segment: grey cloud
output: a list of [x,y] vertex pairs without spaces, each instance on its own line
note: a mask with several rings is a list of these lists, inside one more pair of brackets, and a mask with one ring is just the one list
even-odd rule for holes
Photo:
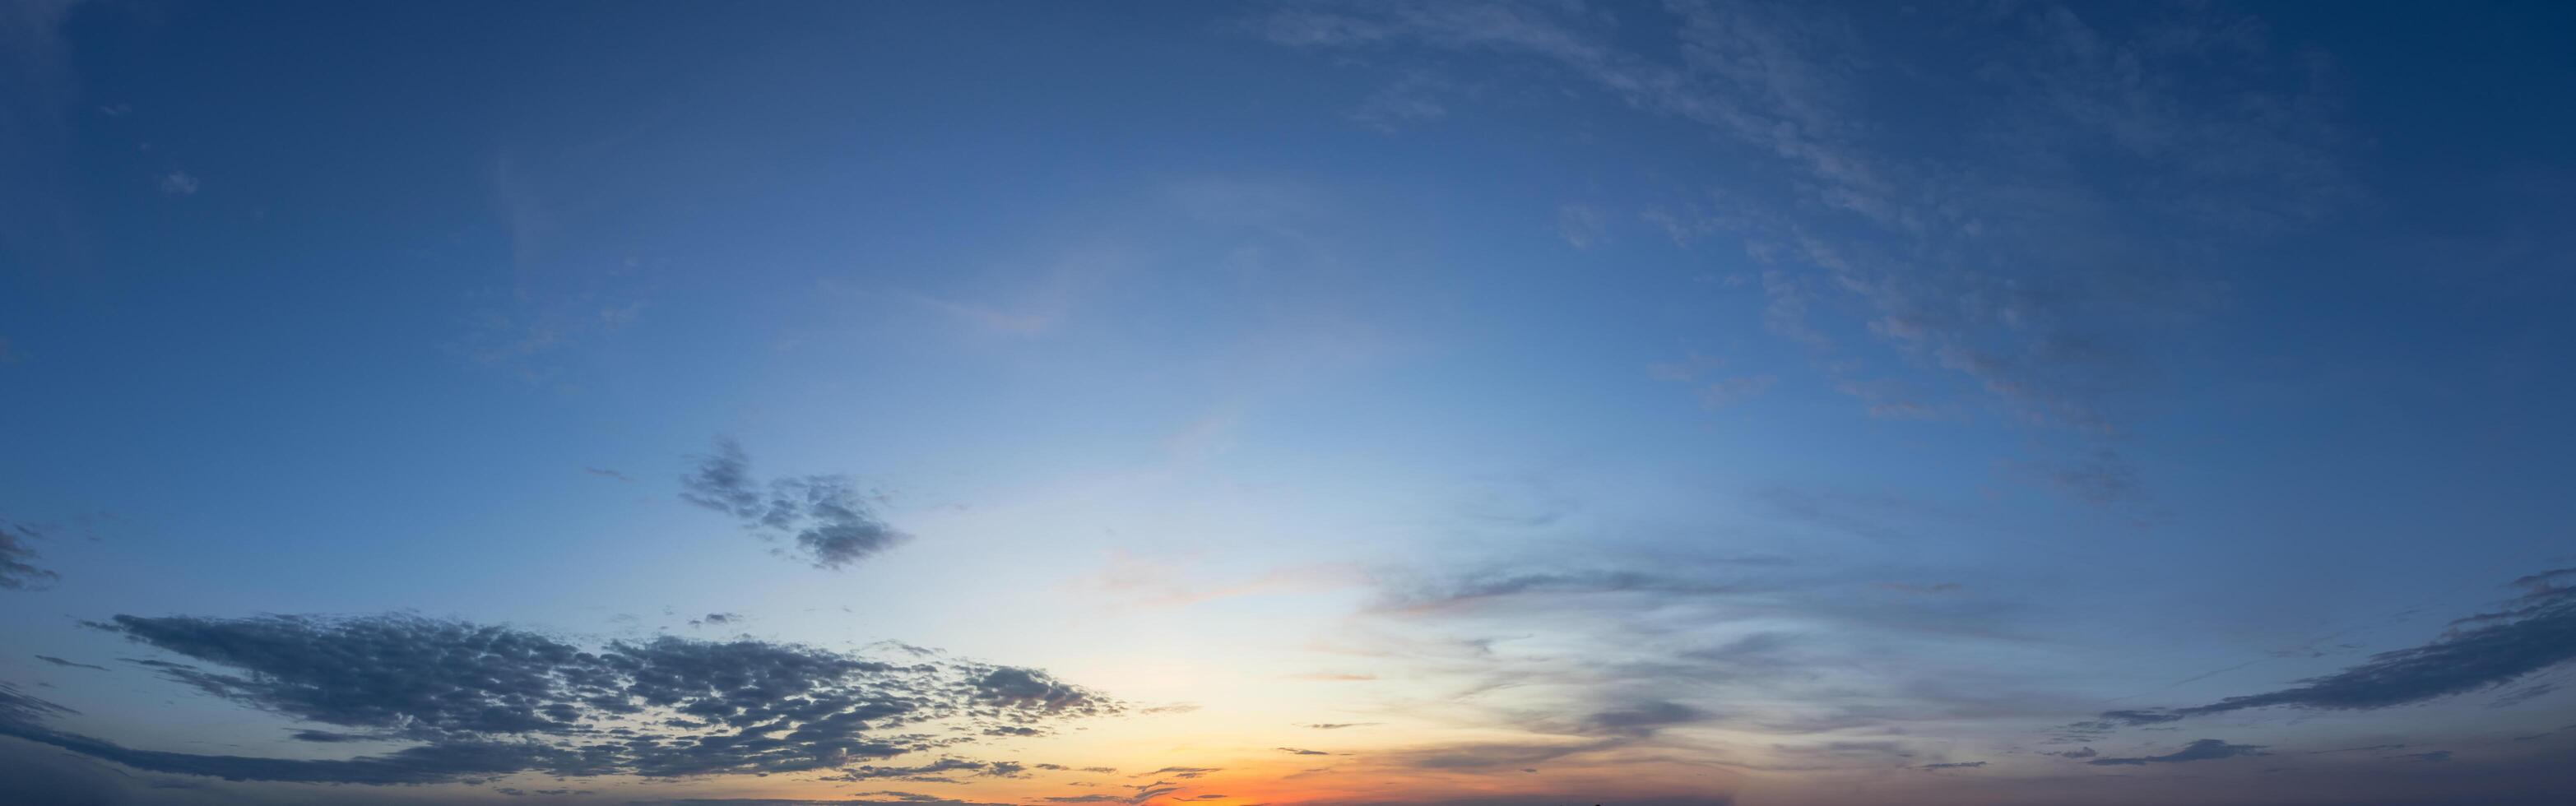
[[[392,753],[341,760],[273,759],[141,751],[47,727],[60,707],[10,693],[0,699],[0,733],[147,770],[257,780],[363,783],[422,783],[535,771],[561,776],[613,774],[665,777],[868,769],[860,763],[957,744],[905,730],[948,721],[975,727],[1030,725],[1118,712],[1119,703],[1032,670],[986,664],[889,663],[810,647],[752,641],[709,642],[670,637],[584,648],[525,630],[401,616],[340,619],[282,616],[235,619],[119,616],[96,626],[193,662],[143,659],[132,662],[211,695],[291,718],[360,731],[304,730],[297,739],[329,742],[361,737],[419,743]],[[979,774],[1017,775],[1016,763],[988,762]],[[1028,682],[999,696],[991,681]]]
[[849,479],[840,476],[820,475],[774,479],[762,486],[751,476],[748,455],[731,439],[718,439],[713,453],[695,457],[698,466],[682,479],[682,500],[738,518],[747,529],[793,536],[799,555],[818,568],[837,569],[891,548],[910,537],[881,520]]
[[2139,757],[2113,757],[2097,758],[2085,763],[2098,766],[2141,765],[2155,763],[2179,763],[2221,759],[2252,755],[2267,755],[2263,746],[2231,744],[2217,739],[2201,739],[2192,742],[2179,751],[2163,755]]
[[1937,763],[1918,765],[1918,769],[1930,770],[1951,769],[1965,769],[1982,768],[1988,763],[1980,760],[1975,762],[1959,762]]
[[1306,723],[1302,727],[1324,730],[1336,730],[1357,727],[1373,726],[1381,723],[1367,722],[1359,722],[1357,723]]
[[26,542],[40,537],[41,533],[25,525],[0,518],[0,589],[13,590],[40,590],[59,580],[59,573],[32,564],[39,555]]
[[2206,705],[2162,710],[2126,710],[2103,713],[2100,720],[2111,725],[2142,725],[2172,722],[2189,717],[2274,706],[2288,706],[2332,710],[2365,710],[2404,705],[2501,686],[2576,658],[2576,569],[2558,569],[2515,580],[2526,593],[2507,602],[2501,610],[2457,619],[2444,634],[2420,646],[2380,653],[2355,666],[2281,690],[2227,698]]
[[1330,755],[1329,752],[1283,746],[1274,749],[1287,753],[1299,755]]

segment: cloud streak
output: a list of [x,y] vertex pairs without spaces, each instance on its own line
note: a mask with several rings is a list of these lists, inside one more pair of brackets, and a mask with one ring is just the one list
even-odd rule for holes
[[2084,763],[2097,766],[2112,766],[2181,763],[2231,758],[2243,756],[2267,755],[2263,746],[2231,744],[2218,739],[2201,739],[2192,742],[2177,752],[2160,755],[2139,757],[2110,757],[2096,758]]
[[2445,633],[2424,645],[2381,653],[2334,674],[2300,681],[2300,685],[2274,691],[2226,698],[2214,703],[2174,709],[2126,710],[2103,713],[2099,724],[2085,723],[2088,727],[2159,724],[2199,716],[2278,706],[2328,710],[2370,710],[2411,704],[2501,686],[2576,658],[2576,568],[2562,568],[2522,577],[2512,583],[2525,591],[2495,611],[2456,619]]

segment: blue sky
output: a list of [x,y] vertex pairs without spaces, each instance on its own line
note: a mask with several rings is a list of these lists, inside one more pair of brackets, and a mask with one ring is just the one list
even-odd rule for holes
[[2544,803],[2565,797],[2576,618],[2569,257],[2576,192],[2573,17],[2555,5],[1261,4],[118,3],[17,0],[0,20],[11,80],[0,93],[0,635],[0,768],[59,803],[633,802],[1856,803]]

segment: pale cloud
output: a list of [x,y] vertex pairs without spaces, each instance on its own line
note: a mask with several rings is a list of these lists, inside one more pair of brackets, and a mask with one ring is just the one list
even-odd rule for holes
[[1607,215],[1595,206],[1577,203],[1567,203],[1558,207],[1556,223],[1557,234],[1571,245],[1579,249],[1586,249],[1605,242],[1608,236]]
[[201,189],[202,183],[200,178],[184,171],[172,171],[159,178],[159,188],[166,195],[178,196],[193,195]]

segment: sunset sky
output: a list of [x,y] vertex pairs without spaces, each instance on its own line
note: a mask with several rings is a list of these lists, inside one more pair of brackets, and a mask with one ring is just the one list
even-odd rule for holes
[[2567,804],[2576,789],[2576,50],[2576,4],[1515,3],[279,2],[0,0],[0,803],[165,806],[999,804],[1872,806],[1878,804]]

